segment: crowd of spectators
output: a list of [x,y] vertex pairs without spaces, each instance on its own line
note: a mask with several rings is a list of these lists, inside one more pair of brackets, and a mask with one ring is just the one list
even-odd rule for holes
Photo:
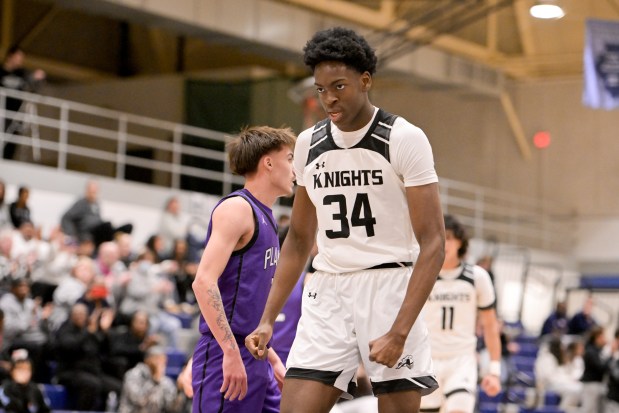
[[619,407],[619,329],[614,333],[614,340],[609,341],[605,328],[599,324],[593,316],[594,300],[592,296],[588,296],[580,310],[568,317],[566,302],[559,302],[554,310],[546,319],[542,327],[540,339],[541,343],[539,352],[535,361],[535,373],[536,385],[540,391],[553,391],[561,396],[561,408],[568,413],[597,413],[609,411],[614,407]]
[[[134,412],[145,411],[180,412],[183,408],[183,393],[172,379],[166,376],[166,355],[170,352],[189,354],[190,348],[179,344],[183,323],[190,323],[200,315],[191,290],[191,285],[198,263],[190,259],[182,223],[178,220],[179,200],[175,197],[167,201],[160,224],[153,224],[153,236],[140,248],[134,248],[131,223],[116,228],[101,216],[97,181],[88,182],[84,195],[62,214],[57,227],[45,239],[34,223],[28,207],[29,188],[22,186],[15,202],[5,202],[5,184],[0,181],[0,313],[2,317],[0,340],[0,377],[5,396],[14,401],[6,390],[11,389],[16,396],[14,403],[25,403],[40,412],[50,411],[40,393],[31,389],[32,384],[51,383],[63,385],[68,390],[69,408],[82,411],[103,411],[110,408],[110,399],[116,400],[114,409]],[[31,373],[27,380],[22,379],[27,369]],[[133,377],[133,384],[128,384],[125,377]],[[7,405],[3,397],[0,404]]]

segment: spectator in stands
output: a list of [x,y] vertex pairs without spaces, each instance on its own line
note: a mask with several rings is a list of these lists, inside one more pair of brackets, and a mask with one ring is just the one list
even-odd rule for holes
[[117,242],[107,241],[101,244],[97,252],[97,256],[95,262],[95,267],[98,275],[104,280],[109,292],[107,299],[116,309],[126,294],[127,285],[131,277],[129,270],[120,259],[120,251]]
[[568,323],[568,334],[573,335],[583,335],[587,333],[594,327],[598,325],[598,324],[592,315],[592,311],[594,303],[593,297],[590,294],[585,301],[581,310],[573,315],[570,319]]
[[28,206],[28,201],[30,192],[28,188],[24,186],[21,186],[18,191],[18,196],[16,200],[12,203],[10,205],[9,209],[11,221],[15,229],[16,228],[20,228],[21,224],[28,221],[32,222],[30,210]]
[[552,337],[549,342],[541,347],[538,355],[535,361],[535,370],[536,384],[538,389],[542,394],[546,391],[553,391],[561,395],[561,402],[560,407],[567,412],[576,412],[578,408],[583,387],[582,383],[578,379],[572,378],[566,365],[566,358],[565,351],[560,337]]
[[619,349],[619,329],[616,329],[614,336],[614,342],[612,348],[615,348],[610,365],[608,379],[608,386],[606,406],[606,413],[619,413],[619,354],[616,349]]
[[103,372],[102,359],[107,356],[107,334],[112,324],[114,315],[112,311],[108,309],[98,310],[89,316],[87,306],[81,303],[76,303],[71,310],[69,319],[60,327],[55,336],[55,349],[58,362],[57,373],[57,381],[68,388],[72,407],[77,410],[104,410],[108,393],[113,392],[119,395],[122,388],[122,381]]
[[131,267],[131,279],[128,284],[126,295],[120,305],[120,312],[126,316],[132,315],[135,311],[140,310],[146,311],[149,315],[149,320],[152,332],[162,334],[166,339],[167,345],[173,348],[177,348],[177,334],[182,325],[178,318],[164,310],[164,305],[173,298],[174,286],[167,278],[165,266],[167,262],[160,265],[153,262],[152,252],[146,251],[140,257]]
[[118,330],[111,333],[110,348],[110,363],[115,376],[122,379],[127,371],[143,361],[146,351],[153,346],[161,344],[162,340],[160,336],[155,334],[149,334],[149,315],[144,311],[136,311],[131,318],[129,329],[124,326]]
[[132,369],[127,372],[125,376],[120,404],[119,413],[149,413],[153,412],[170,413],[180,412],[184,400],[173,380],[165,375],[167,360],[165,348],[157,345],[148,349],[143,363],[139,363]]
[[[38,69],[32,72],[28,71],[23,67],[24,63],[25,55],[24,51],[18,46],[12,46],[8,50],[3,63],[0,69],[0,86],[17,91],[23,91],[36,92],[46,77],[44,70]],[[6,97],[6,110],[14,112],[18,112],[22,105],[22,100],[15,97]],[[3,159],[13,159],[16,151],[17,145],[11,142],[5,142],[3,150]],[[14,123],[20,121],[14,120],[14,114],[7,113],[4,123],[4,131],[7,131]]]
[[66,278],[70,277],[71,272],[78,259],[77,250],[77,244],[69,237],[62,232],[59,227],[55,227],[51,232],[45,254],[40,254],[39,257],[41,264],[32,271],[31,277],[33,281],[32,288],[32,294],[34,298],[40,297],[43,305],[53,301],[53,294],[59,284]]
[[148,239],[145,245],[145,249],[150,252],[153,258],[153,263],[157,264],[161,262],[167,258],[165,255],[164,246],[162,237],[158,234],[152,234]]
[[27,271],[27,275],[30,276],[31,271],[35,268],[42,249],[46,248],[45,241],[40,240],[39,235],[32,222],[30,221],[24,221],[16,231],[13,231],[13,241],[11,253],[13,259],[14,259]]
[[565,367],[568,374],[572,379],[576,380],[580,380],[584,372],[584,361],[583,357],[584,353],[584,344],[580,337],[569,342],[566,347],[565,356],[566,359],[565,363]]
[[605,398],[606,388],[604,382],[606,374],[608,373],[611,361],[611,356],[617,349],[615,340],[611,347],[607,347],[607,341],[604,329],[596,325],[590,330],[588,339],[585,347],[584,362],[584,372],[582,377],[583,387],[583,394],[587,396],[582,398],[582,413],[598,413],[603,411],[603,402]]
[[4,346],[3,342],[4,332],[4,313],[2,309],[0,309],[0,383],[1,383],[10,376],[9,371],[10,373],[11,364],[10,360],[11,360],[8,350]]
[[187,235],[186,225],[183,220],[180,213],[180,200],[175,196],[171,196],[166,202],[164,210],[161,217],[158,233],[162,241],[162,252],[165,257],[170,257],[173,252],[174,240],[185,240]]
[[48,341],[48,327],[47,320],[51,312],[51,305],[41,308],[40,303],[32,299],[30,295],[30,285],[28,280],[24,278],[12,279],[11,286],[11,291],[3,295],[0,299],[0,308],[4,313],[4,337],[3,346],[9,351],[22,348],[27,350],[33,363],[35,370],[34,376],[36,381],[42,381],[48,376],[45,362],[46,348]]
[[289,226],[290,222],[290,216],[287,214],[280,214],[278,217],[277,225],[279,229],[286,228]]
[[87,182],[84,197],[79,199],[62,215],[61,222],[62,230],[67,234],[74,237],[79,241],[86,240],[90,240],[94,242],[96,248],[102,243],[106,241],[112,241],[116,231],[131,233],[132,229],[132,224],[127,224],[115,229],[109,221],[104,221],[101,215],[99,200],[99,184],[92,180]]
[[8,206],[5,202],[6,186],[4,181],[0,180],[0,231],[6,226],[11,226],[10,215]]
[[544,322],[541,330],[540,337],[544,336],[548,334],[553,334],[561,336],[567,333],[568,329],[567,306],[564,301],[557,302],[555,310],[548,316]]
[[137,255],[134,253],[132,243],[133,242],[131,234],[121,232],[117,232],[115,236],[115,241],[118,246],[119,252],[119,260],[124,264],[126,268],[129,268],[130,264],[137,259]]
[[95,276],[95,269],[92,259],[88,257],[80,257],[75,264],[71,272],[71,276],[66,278],[60,282],[53,295],[54,308],[50,320],[53,330],[57,330],[68,318],[72,307],[86,292],[90,287],[94,280]]
[[5,227],[4,229],[0,229],[0,290],[4,291],[8,290],[11,279],[25,277],[26,275],[26,270],[21,269],[17,261],[12,258],[13,240],[13,231]]
[[178,239],[174,241],[173,253],[171,258],[176,264],[175,270],[170,273],[170,275],[174,281],[176,293],[176,301],[184,312],[194,314],[196,311],[194,305],[196,301],[193,293],[192,284],[197,271],[198,263],[189,260],[187,240],[182,239]]
[[112,307],[108,300],[109,293],[106,285],[104,281],[101,277],[95,277],[85,294],[77,300],[78,303],[82,303],[87,306],[89,315],[93,314],[96,311],[101,311],[105,309],[110,309],[113,311]]
[[46,413],[50,412],[50,408],[47,404],[39,387],[32,379],[33,368],[32,363],[27,356],[27,351],[16,352],[16,356],[11,360],[10,379],[6,381],[2,384],[3,395],[0,399],[0,404],[6,413]]

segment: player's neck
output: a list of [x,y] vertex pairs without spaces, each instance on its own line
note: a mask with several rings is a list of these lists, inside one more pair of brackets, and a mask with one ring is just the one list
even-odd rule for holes
[[456,259],[446,259],[442,267],[443,270],[452,270],[458,268],[462,264],[460,260],[456,258]]
[[246,181],[244,188],[250,192],[254,197],[262,203],[270,208],[272,208],[278,196],[272,189],[272,185],[268,182],[264,182],[264,180],[256,180],[250,179]]

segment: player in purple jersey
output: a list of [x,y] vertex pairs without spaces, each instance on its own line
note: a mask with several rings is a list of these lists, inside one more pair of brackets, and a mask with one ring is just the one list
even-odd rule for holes
[[279,254],[277,227],[271,209],[278,197],[292,195],[295,174],[292,169],[293,151],[296,138],[290,129],[276,129],[268,127],[255,127],[244,130],[227,145],[231,171],[245,177],[245,186],[222,199],[213,210],[207,234],[206,244],[193,286],[201,312],[200,327],[201,336],[194,351],[192,371],[193,399],[193,412],[279,412],[279,395],[272,365],[278,370],[274,373],[283,376],[284,368],[274,351],[269,351],[269,361],[256,360],[243,345],[243,340],[258,324],[268,296]]

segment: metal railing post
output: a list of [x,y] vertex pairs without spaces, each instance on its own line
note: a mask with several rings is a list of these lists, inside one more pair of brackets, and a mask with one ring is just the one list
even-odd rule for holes
[[172,188],[176,189],[180,188],[181,169],[182,155],[182,130],[181,125],[177,124],[174,128],[173,135],[172,162],[172,171],[171,184]]
[[58,156],[58,170],[66,170],[67,162],[68,137],[69,117],[69,107],[67,103],[63,102],[60,107],[59,139]]
[[119,120],[118,139],[116,159],[116,180],[123,180],[125,175],[126,157],[127,135],[127,115],[120,115]]

